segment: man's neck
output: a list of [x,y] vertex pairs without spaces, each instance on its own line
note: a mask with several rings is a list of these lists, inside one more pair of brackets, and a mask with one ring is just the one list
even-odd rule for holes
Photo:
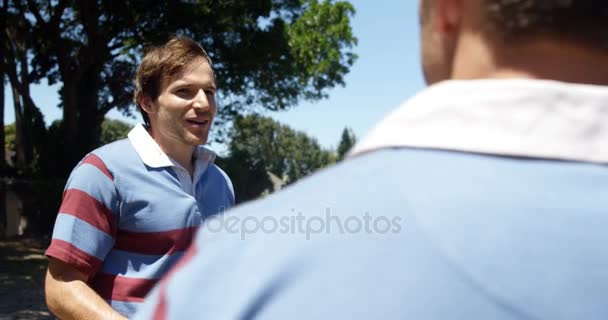
[[170,158],[174,160],[179,164],[185,169],[187,170],[191,177],[193,176],[194,172],[194,164],[193,157],[194,147],[190,147],[192,148],[188,151],[184,152],[168,152],[163,149],[163,153],[164,151]]
[[163,139],[161,135],[155,135],[153,130],[149,129],[149,133],[159,146],[162,151],[173,160],[176,162],[189,172],[190,176],[192,176],[194,171],[194,166],[193,155],[196,147],[191,145],[187,145],[182,143],[171,140]]
[[602,85],[608,85],[608,53],[583,47],[579,45],[549,40],[539,40],[514,47],[506,44],[500,45],[486,46],[483,42],[470,46],[463,46],[456,57],[452,77],[456,79],[515,78],[544,79],[576,83]]

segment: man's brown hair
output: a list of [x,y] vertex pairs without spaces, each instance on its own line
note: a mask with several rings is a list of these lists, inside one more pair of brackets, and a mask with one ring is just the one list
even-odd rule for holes
[[482,0],[486,18],[491,32],[496,32],[505,41],[529,39],[533,39],[540,35],[577,43],[584,46],[608,51],[608,1],[604,0]]
[[172,38],[164,44],[160,46],[150,48],[146,53],[141,63],[137,69],[135,77],[135,84],[134,101],[142,115],[144,121],[147,126],[150,126],[149,118],[146,112],[142,108],[139,101],[144,97],[148,97],[153,101],[158,98],[164,80],[171,77],[180,72],[183,68],[188,66],[197,59],[204,58],[211,66],[211,61],[205,50],[196,42],[188,37],[180,36]]

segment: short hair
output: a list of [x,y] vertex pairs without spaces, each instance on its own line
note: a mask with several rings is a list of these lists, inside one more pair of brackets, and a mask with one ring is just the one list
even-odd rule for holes
[[143,58],[137,69],[135,76],[135,82],[134,101],[140,112],[146,126],[150,126],[149,118],[147,114],[140,105],[138,99],[144,97],[156,100],[160,94],[161,87],[165,79],[169,78],[182,71],[182,69],[198,59],[203,58],[212,66],[212,63],[206,51],[196,41],[184,36],[173,37],[163,45],[149,48]]
[[534,38],[538,36],[545,36],[576,43],[587,47],[604,50],[608,49],[608,1],[604,0],[482,0],[485,12],[486,19],[492,31],[498,33],[501,38],[506,41],[516,41]]

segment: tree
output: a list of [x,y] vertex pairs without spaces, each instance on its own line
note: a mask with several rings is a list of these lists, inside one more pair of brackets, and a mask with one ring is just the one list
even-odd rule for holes
[[[5,36],[7,13],[7,7],[6,0],[3,0],[3,4],[0,10],[0,21],[2,21],[0,27],[0,95],[0,119],[4,119],[5,97],[5,42],[6,44]],[[4,122],[0,120],[0,171],[4,170],[6,166],[6,158],[4,140],[5,142],[4,131]]]
[[342,133],[340,142],[339,143],[337,150],[338,161],[339,161],[343,160],[346,155],[351,148],[356,144],[356,137],[350,128],[346,127],[345,127]]
[[[35,153],[40,154],[40,150],[44,143],[45,129],[42,115],[30,95],[30,84],[39,81],[42,76],[30,73],[32,39],[31,35],[32,25],[26,17],[18,14],[15,10],[10,10],[8,0],[3,0],[0,12],[2,19],[2,27],[0,47],[0,63],[2,71],[8,79],[12,90],[14,111],[16,122],[16,161],[15,165],[21,175],[30,175],[34,170]],[[11,7],[20,3],[18,2],[10,2]]]
[[[105,118],[101,126],[101,130],[99,146],[127,137],[127,135],[134,126],[119,120]],[[3,134],[5,137],[5,151],[11,158],[10,164],[16,167],[15,160],[18,146],[17,144],[16,123],[12,123],[5,126]],[[38,164],[35,172],[38,178],[42,178],[49,177],[56,166],[57,159],[51,156],[51,152],[47,151],[48,154],[44,163]],[[62,120],[57,120],[52,123],[48,129],[48,141],[62,138],[61,127],[62,129]],[[38,159],[37,153],[33,158]]]
[[121,139],[126,138],[129,132],[134,126],[119,120],[111,119],[106,119],[102,122],[101,129],[100,145],[104,145],[111,142]]
[[[0,172],[6,168],[7,164],[6,162],[5,141],[6,140],[4,130],[5,130],[4,121],[0,121]],[[2,64],[0,56],[0,85],[1,83],[0,90],[0,119],[4,119],[5,95],[5,80],[4,75],[2,71]]]
[[219,162],[220,166],[224,168],[233,181],[238,202],[249,200],[257,197],[265,191],[273,191],[273,185],[269,178],[271,174],[283,180],[283,184],[289,184],[319,169],[335,162],[335,157],[331,151],[323,150],[315,139],[309,137],[304,133],[296,131],[269,118],[256,115],[250,115],[236,118],[230,133],[231,140],[228,146],[229,156]]
[[15,123],[13,123],[4,126],[3,134],[5,138],[5,154],[9,155],[9,159],[11,159],[8,164],[12,164],[14,167],[14,160],[12,159],[16,149],[15,143],[16,137],[16,127]]
[[[344,84],[343,78],[357,57],[351,50],[356,43],[349,24],[355,9],[348,2],[340,1],[295,0],[225,1],[221,0],[189,1],[36,0],[16,0],[8,2],[8,12],[15,17],[21,17],[28,32],[22,34],[8,43],[18,43],[26,35],[30,37],[31,53],[29,78],[47,77],[49,84],[62,82],[60,93],[63,115],[61,143],[54,148],[67,158],[61,160],[63,175],[67,173],[81,157],[99,143],[101,124],[106,113],[114,107],[126,114],[132,114],[132,80],[135,67],[146,44],[154,44],[165,40],[171,34],[184,34],[192,37],[205,47],[213,60],[219,88],[218,98],[221,108],[217,123],[221,129],[225,123],[239,114],[263,109],[278,110],[293,106],[301,99],[316,100],[326,97],[328,88]],[[23,89],[22,96],[32,114],[37,110],[32,104],[27,91]]]

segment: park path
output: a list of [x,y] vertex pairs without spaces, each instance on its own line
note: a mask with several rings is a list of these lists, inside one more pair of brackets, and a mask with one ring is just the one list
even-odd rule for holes
[[11,319],[53,319],[44,303],[43,283],[44,275],[47,264],[44,254],[44,250],[48,244],[48,239],[19,238],[19,239],[0,240],[0,320]]

